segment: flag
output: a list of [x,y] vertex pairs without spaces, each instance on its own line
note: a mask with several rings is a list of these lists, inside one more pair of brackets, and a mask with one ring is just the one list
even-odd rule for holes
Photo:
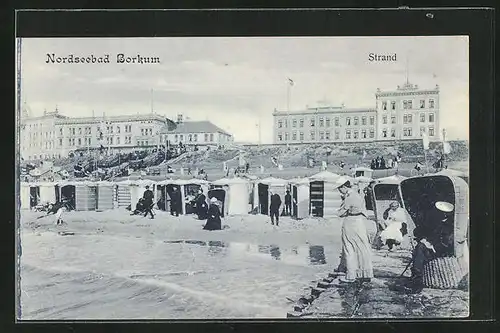
[[327,162],[326,161],[322,161],[322,167],[323,171],[327,170]]
[[425,134],[427,133],[423,133],[422,136],[424,150],[428,150],[429,148],[429,139],[427,135]]
[[290,86],[294,86],[294,81],[292,79],[288,78],[288,83],[289,81]]
[[367,155],[366,151],[364,149],[363,152],[363,157],[361,158],[365,159]]
[[447,142],[443,142],[443,153],[446,154],[450,154],[451,150],[451,147],[449,143]]

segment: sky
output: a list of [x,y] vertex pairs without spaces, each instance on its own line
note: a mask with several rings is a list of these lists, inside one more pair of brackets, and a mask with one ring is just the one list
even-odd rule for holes
[[[322,101],[335,106],[344,103],[346,108],[375,107],[375,93],[377,89],[394,90],[405,82],[407,66],[410,82],[422,88],[434,88],[437,83],[440,87],[440,116],[441,128],[446,128],[448,139],[469,139],[469,73],[468,36],[427,36],[423,37],[321,37],[221,38],[217,37],[173,38],[24,38],[22,42],[22,99],[34,116],[43,114],[44,110],[52,111],[57,107],[60,113],[72,117],[86,116],[119,115],[155,112],[175,120],[178,113],[192,120],[208,120],[233,134],[237,142],[259,142],[259,122],[261,143],[273,143],[272,111],[276,108],[283,111],[287,109],[287,90],[290,89],[289,110],[298,110],[319,105]],[[110,54],[111,64],[46,64],[47,53],[63,56],[99,56]],[[115,60],[118,52],[128,56],[159,57],[160,64],[117,64]],[[397,62],[368,62],[368,53],[397,54]],[[295,83],[291,88],[288,84],[288,77]]]

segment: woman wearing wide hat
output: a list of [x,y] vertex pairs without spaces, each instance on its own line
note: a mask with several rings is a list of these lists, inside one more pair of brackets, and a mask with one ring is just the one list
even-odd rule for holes
[[[373,276],[372,254],[366,226],[366,217],[364,213],[364,198],[356,191],[351,188],[351,182],[346,178],[342,177],[337,181],[336,188],[342,195],[344,199],[340,209],[340,217],[343,218],[342,233],[342,253],[341,266],[345,263],[345,275],[338,280],[342,283],[351,283],[357,280],[364,282],[370,281]],[[344,268],[339,266],[338,271]]]

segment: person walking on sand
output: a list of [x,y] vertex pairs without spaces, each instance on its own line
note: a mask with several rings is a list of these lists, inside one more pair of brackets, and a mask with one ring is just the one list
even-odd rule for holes
[[144,208],[145,214],[144,212],[144,217],[146,217],[148,213],[150,214],[150,218],[153,219],[154,219],[154,215],[152,211],[154,196],[153,192],[149,189],[149,186],[146,186],[146,189],[143,195],[144,203]]
[[341,277],[339,280],[341,284],[346,284],[354,282],[358,280],[361,282],[369,282],[373,276],[373,271],[371,247],[365,225],[366,217],[364,213],[364,201],[361,195],[356,191],[352,189],[350,181],[346,178],[342,177],[338,180],[336,188],[345,198],[339,210],[340,216],[343,220],[342,231],[342,253],[345,263],[345,277]]
[[280,225],[279,224],[279,218],[280,212],[279,214],[280,207],[282,203],[280,196],[276,193],[271,193],[270,208],[271,224],[274,225],[275,220],[276,222],[276,226]]

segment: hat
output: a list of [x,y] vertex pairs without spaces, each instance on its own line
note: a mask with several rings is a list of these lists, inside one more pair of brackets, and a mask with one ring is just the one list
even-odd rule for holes
[[454,205],[450,203],[442,201],[439,201],[435,203],[435,207],[439,210],[443,212],[444,212],[448,213],[453,211],[454,209]]
[[212,197],[210,200],[210,202],[214,203],[218,201],[216,197]]
[[150,189],[148,188],[151,186],[147,185],[145,187],[146,189]]
[[347,178],[342,176],[338,178],[334,186],[335,189],[337,189],[343,186],[344,185],[350,185],[350,180]]

